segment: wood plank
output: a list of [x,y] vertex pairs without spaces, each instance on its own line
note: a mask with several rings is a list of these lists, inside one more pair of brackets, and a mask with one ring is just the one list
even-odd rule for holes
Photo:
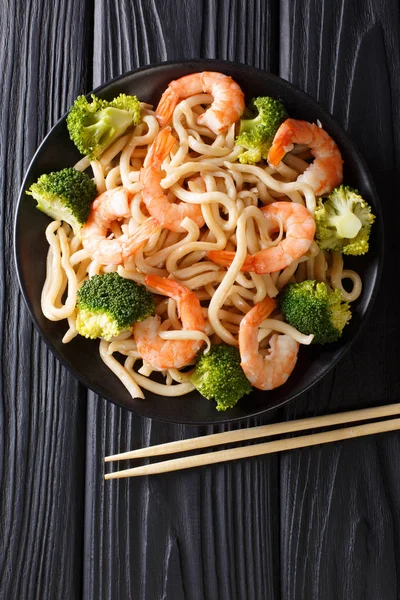
[[[223,430],[228,427],[208,428],[176,426],[137,418],[89,393],[86,506],[84,598],[156,598],[230,600],[277,598],[279,594],[278,529],[278,460],[274,457],[264,457],[239,464],[217,465],[209,469],[135,481],[103,482],[103,457],[111,452]],[[259,1],[187,2],[180,4],[181,18],[175,19],[176,3],[172,0],[141,2],[137,0],[95,2],[94,86],[127,70],[149,63],[184,57],[211,57],[240,60],[266,68],[277,65],[276,26],[277,15],[268,4]],[[266,422],[257,418],[252,424]]]
[[[364,155],[375,180],[386,219],[385,224],[389,254],[374,311],[351,351],[332,373],[309,393],[283,411],[287,419],[368,405],[383,404],[399,398],[400,378],[395,352],[397,345],[399,292],[392,280],[400,265],[397,238],[399,219],[393,210],[400,192],[397,175],[399,167],[399,130],[397,126],[399,79],[393,75],[399,70],[399,4],[387,0],[372,4],[358,0],[352,3],[334,2],[317,3],[281,0],[281,48],[280,75],[319,99],[348,131]],[[281,550],[282,597],[286,599],[323,598],[327,600],[340,598],[393,600],[399,597],[399,563],[398,542],[399,520],[398,483],[400,476],[398,457],[400,435],[394,433],[356,441],[339,443],[333,448],[316,448],[300,450],[281,457]]]
[[87,69],[89,58],[85,45],[89,35],[90,13],[76,0],[17,3],[5,1],[0,4],[0,29],[2,41],[0,52],[0,106],[0,157],[2,177],[0,187],[1,198],[0,213],[0,347],[1,374],[0,389],[0,598],[78,598],[81,589],[85,430],[86,417],[85,392],[53,357],[35,331],[18,289],[12,251],[12,229],[17,198],[24,173],[37,146],[49,129],[68,107],[76,95],[88,86]]

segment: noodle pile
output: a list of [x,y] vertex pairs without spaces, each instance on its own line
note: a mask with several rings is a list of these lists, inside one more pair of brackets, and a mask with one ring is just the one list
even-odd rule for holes
[[[287,283],[314,279],[342,291],[344,300],[352,302],[361,294],[361,280],[356,272],[344,269],[341,253],[320,250],[314,240],[306,254],[283,270],[269,274],[246,273],[239,271],[245,256],[279,243],[283,235],[283,227],[274,239],[269,236],[265,219],[259,207],[282,199],[302,204],[313,214],[317,201],[310,186],[296,181],[298,175],[308,168],[311,155],[306,147],[296,146],[276,168],[240,164],[237,159],[243,149],[235,144],[235,124],[224,134],[215,135],[208,128],[197,125],[197,118],[213,100],[211,95],[199,94],[179,103],[173,112],[172,131],[178,142],[176,149],[163,163],[165,176],[161,184],[171,201],[181,201],[200,205],[205,224],[201,229],[188,217],[181,222],[182,233],[162,229],[151,236],[145,246],[122,264],[105,266],[96,261],[83,247],[80,239],[65,222],[54,221],[45,229],[48,243],[47,272],[41,299],[43,313],[50,320],[67,319],[69,327],[62,340],[66,344],[77,335],[75,324],[77,291],[84,280],[94,275],[116,271],[121,276],[143,284],[146,275],[153,274],[174,279],[194,291],[201,303],[206,321],[206,334],[195,331],[182,331],[175,300],[156,295],[156,313],[162,318],[161,337],[172,339],[204,339],[207,344],[221,342],[238,346],[238,332],[241,319],[253,306],[268,296],[274,299]],[[110,234],[114,238],[131,236],[149,217],[142,199],[139,176],[149,148],[159,131],[159,125],[151,105],[141,104],[143,120],[133,131],[116,141],[96,162],[85,158],[74,166],[82,172],[91,167],[98,193],[124,186],[132,197],[130,218],[112,224]],[[144,398],[143,389],[165,396],[182,396],[195,388],[188,380],[192,371],[173,369],[162,371],[163,383],[152,378],[152,367],[142,360],[131,331],[109,341],[100,340],[99,350],[102,360],[121,381],[132,396]],[[283,321],[282,316],[275,311],[273,317],[264,321],[259,331],[260,353],[266,355],[271,331],[285,333],[301,343],[310,343],[310,339]],[[237,253],[228,270],[207,259],[206,253],[211,250],[231,250]],[[353,285],[350,292],[343,288],[343,279],[350,279]]]

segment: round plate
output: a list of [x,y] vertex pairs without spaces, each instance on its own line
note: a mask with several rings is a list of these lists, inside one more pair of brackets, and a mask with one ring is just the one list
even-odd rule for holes
[[45,266],[48,247],[44,233],[49,219],[35,207],[35,201],[25,193],[41,174],[71,166],[82,157],[69,138],[66,123],[66,115],[57,123],[44,140],[32,160],[21,189],[15,223],[14,249],[20,286],[30,313],[42,337],[59,360],[86,386],[110,401],[143,416],[160,420],[190,424],[204,424],[233,421],[261,414],[295,398],[310,388],[326,375],[350,347],[365,320],[375,297],[382,267],[383,251],[383,231],[380,205],[370,174],[358,150],[328,112],[312,98],[278,77],[249,66],[219,60],[189,60],[142,68],[119,77],[93,91],[96,95],[109,100],[122,92],[137,95],[141,100],[155,105],[170,81],[190,73],[206,70],[219,71],[231,76],[245,92],[247,104],[254,96],[270,95],[282,100],[290,116],[314,122],[318,119],[338,144],[344,160],[344,182],[358,188],[372,206],[377,218],[373,227],[370,251],[365,257],[346,257],[346,267],[355,269],[362,275],[363,289],[361,298],[353,304],[353,317],[339,342],[325,346],[301,347],[297,366],[285,385],[269,392],[254,390],[252,394],[243,398],[236,407],[225,412],[217,412],[214,403],[193,392],[186,396],[175,398],[161,397],[145,391],[145,400],[131,398],[126,389],[101,360],[98,350],[98,340],[91,341],[79,336],[64,346],[61,341],[66,328],[66,321],[50,322],[42,315],[40,304],[41,289],[45,278]]

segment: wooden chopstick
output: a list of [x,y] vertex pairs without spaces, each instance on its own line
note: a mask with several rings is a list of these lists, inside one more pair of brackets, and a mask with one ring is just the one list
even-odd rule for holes
[[231,431],[203,436],[156,445],[105,457],[105,462],[149,457],[193,450],[221,444],[226,444],[299,431],[354,422],[380,418],[400,414],[400,403],[381,406],[307,418],[291,421]]
[[[105,479],[113,479],[162,473],[267,454],[332,442],[400,429],[400,418],[398,418],[319,433],[279,440],[243,447],[180,458],[114,472],[105,475]],[[225,443],[241,441],[283,433],[287,433],[319,427],[328,426],[400,414],[400,403],[390,405],[309,418],[299,420],[228,432],[165,444],[106,457],[106,461],[159,455],[174,452],[200,448]]]
[[305,447],[332,442],[400,429],[400,418],[376,422],[331,431],[268,442],[255,445],[225,450],[187,457],[169,460],[106,474],[104,479],[112,479],[157,474],[235,460]]

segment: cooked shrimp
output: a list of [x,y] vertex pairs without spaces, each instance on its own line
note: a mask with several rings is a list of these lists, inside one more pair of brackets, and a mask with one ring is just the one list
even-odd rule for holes
[[140,180],[143,184],[142,197],[149,213],[166,229],[177,232],[184,232],[185,230],[181,225],[182,220],[187,217],[193,220],[200,228],[204,225],[204,221],[200,205],[181,202],[177,203],[170,202],[160,184],[162,177],[161,165],[163,161],[169,153],[177,140],[171,134],[171,130],[169,127],[160,131],[153,143],[147,155],[144,168],[141,171]]
[[[314,238],[315,230],[315,222],[313,216],[303,205],[294,202],[278,201],[265,206],[260,209],[267,220],[267,226],[269,235],[279,230],[281,224],[286,236],[275,246],[268,247],[252,255],[247,255],[240,270],[261,274],[271,273],[283,269],[302,256],[308,251]],[[217,251],[208,251],[208,257],[215,262],[224,266],[230,266],[235,256],[235,252]]]
[[238,84],[230,77],[218,72],[202,72],[185,76],[171,82],[161,98],[156,110],[156,114],[161,126],[166,125],[171,118],[175,108],[180,101],[194,95],[204,93],[211,94],[214,99],[212,105],[203,114],[199,116],[197,121],[199,125],[204,125],[216,134],[226,131],[229,127],[239,119],[245,109],[244,94]]
[[126,189],[120,187],[103,193],[94,200],[88,220],[81,230],[80,234],[83,246],[97,261],[104,265],[115,264],[120,264],[142,247],[152,234],[160,228],[160,224],[153,218],[147,219],[140,228],[135,231],[133,235],[116,239],[107,239],[107,233],[112,223],[121,218],[130,217],[129,195]]
[[299,343],[289,336],[284,334],[273,334],[270,339],[270,352],[264,357],[259,353],[257,336],[259,327],[263,320],[267,318],[275,308],[275,302],[269,297],[254,306],[242,319],[239,330],[239,347],[241,359],[241,365],[247,378],[254,387],[263,390],[271,390],[285,383],[296,365]]
[[331,192],[343,179],[343,159],[336,143],[325,130],[315,124],[304,121],[292,119],[287,119],[281,125],[276,133],[271,147],[268,154],[268,162],[273,168],[278,165],[287,152],[291,151],[295,144],[303,144],[307,145],[315,159],[311,165],[297,178],[298,182],[308,183],[318,197]]
[[[204,341],[200,340],[189,339],[169,340],[162,339],[159,335],[159,329],[161,320],[159,316],[154,316],[135,324],[133,331],[138,351],[144,360],[156,370],[162,370],[172,368],[181,368],[191,363]],[[172,280],[149,274],[145,279],[145,284],[160,293],[174,299],[177,303],[179,316],[184,330],[195,330],[205,332],[205,321],[200,303],[196,295],[185,286]]]

